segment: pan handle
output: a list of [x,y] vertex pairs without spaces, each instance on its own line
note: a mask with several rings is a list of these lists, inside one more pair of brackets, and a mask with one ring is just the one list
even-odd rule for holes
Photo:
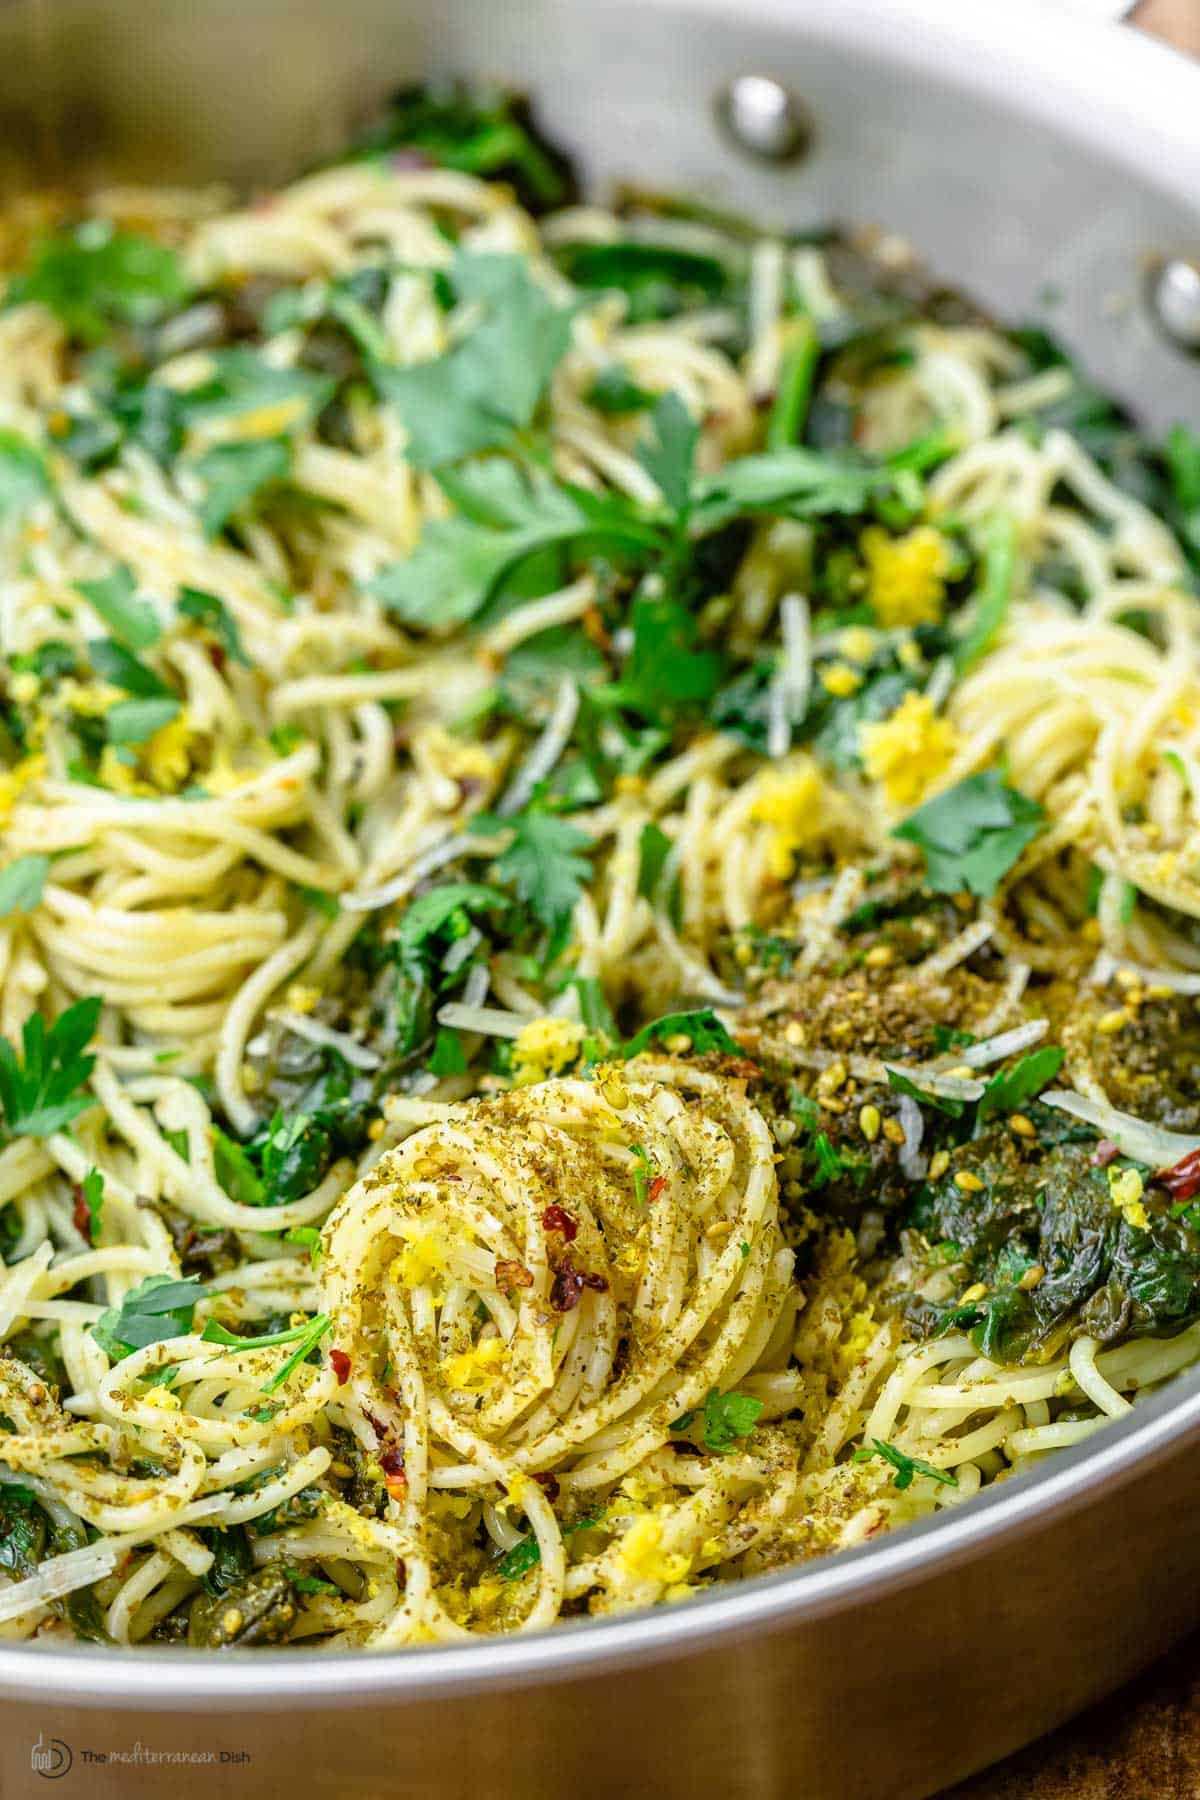
[[1125,20],[1149,34],[1157,37],[1181,50],[1200,55],[1200,10],[1193,0],[1063,0],[1064,4],[1085,15],[1115,21]]

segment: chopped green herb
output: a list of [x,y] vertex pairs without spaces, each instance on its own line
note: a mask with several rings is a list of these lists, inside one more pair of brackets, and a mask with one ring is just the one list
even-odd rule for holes
[[697,1055],[713,1052],[744,1058],[744,1052],[709,1007],[695,1010],[669,1014],[649,1023],[624,1045],[622,1055],[627,1059],[640,1054],[654,1044],[667,1045],[671,1039],[686,1037],[690,1042],[690,1053]]
[[1046,1046],[1022,1057],[1010,1071],[1000,1073],[989,1079],[978,1105],[977,1119],[981,1123],[989,1117],[1002,1112],[1011,1112],[1038,1095],[1056,1076],[1064,1060],[1064,1050],[1053,1046]]
[[186,1334],[192,1330],[194,1310],[197,1303],[208,1297],[208,1291],[194,1278],[180,1280],[160,1273],[147,1277],[125,1296],[119,1307],[109,1307],[91,1329],[93,1336],[114,1363],[150,1344]]
[[161,638],[163,629],[154,606],[137,597],[137,583],[131,571],[124,565],[117,565],[106,577],[75,582],[76,588],[105,622],[119,642],[134,652],[149,648]]
[[16,912],[30,914],[40,903],[46,879],[50,869],[50,858],[35,852],[15,858],[0,874],[0,919]]
[[66,1009],[48,1030],[40,1014],[34,1013],[23,1027],[22,1058],[8,1041],[0,1037],[0,1110],[3,1114],[4,1137],[28,1136],[44,1137],[63,1129],[93,1103],[91,1095],[79,1092],[91,1075],[96,1057],[84,1053],[95,1032],[103,1002],[91,996]]
[[888,1442],[874,1438],[870,1447],[863,1446],[855,1450],[853,1460],[857,1463],[864,1463],[878,1457],[889,1463],[895,1470],[891,1483],[899,1490],[908,1489],[917,1475],[929,1477],[941,1485],[957,1487],[957,1478],[948,1471],[939,1469],[919,1458],[910,1456]]
[[917,845],[925,854],[927,883],[935,892],[952,893],[966,891],[989,898],[1029,844],[1043,831],[1046,815],[1040,804],[1006,784],[997,769],[970,776],[924,804],[893,831],[894,836]]
[[181,591],[178,606],[179,612],[212,632],[231,660],[245,666],[250,666],[249,659],[245,653],[235,619],[225,603],[217,596],[202,590],[184,586]]

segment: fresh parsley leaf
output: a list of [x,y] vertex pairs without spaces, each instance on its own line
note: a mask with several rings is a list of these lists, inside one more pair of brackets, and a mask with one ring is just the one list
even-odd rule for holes
[[171,248],[131,233],[121,232],[100,221],[90,221],[71,233],[43,241],[35,250],[27,270],[10,281],[5,304],[40,303],[53,312],[74,338],[85,343],[100,343],[114,323],[139,327],[153,323],[187,298],[190,284],[181,260]]
[[[450,926],[458,927],[472,913],[506,910],[511,904],[508,897],[496,888],[477,883],[450,882],[430,890],[411,901],[402,917],[397,936],[402,961],[419,966],[434,949],[433,941]],[[454,935],[461,935],[461,930],[455,930]],[[463,915],[461,922],[455,915]]]
[[797,518],[864,513],[870,502],[891,492],[895,479],[891,471],[851,458],[794,447],[736,459],[698,485],[695,497],[695,523],[700,532],[710,532],[746,513],[764,512]]
[[[514,1580],[540,1564],[540,1548],[536,1536],[531,1533],[523,1538],[508,1551],[495,1566],[495,1573],[503,1580]],[[561,1535],[566,1537],[598,1525],[603,1517],[600,1510],[560,1525]]]
[[85,1175],[81,1184],[81,1192],[88,1218],[88,1238],[94,1246],[99,1240],[104,1199],[104,1178],[102,1172],[94,1168]]
[[1044,1046],[1020,1059],[1010,1071],[998,1073],[989,1080],[978,1104],[977,1120],[981,1123],[989,1117],[1002,1112],[1012,1112],[1041,1092],[1056,1076],[1064,1059],[1064,1050],[1055,1046]]
[[1017,550],[1016,522],[1010,513],[1001,513],[990,520],[985,530],[982,577],[967,632],[959,641],[954,650],[954,663],[959,674],[964,673],[990,648],[1006,619],[1013,593]]
[[653,1166],[644,1145],[638,1144],[632,1146],[635,1163],[633,1177],[635,1203],[644,1210],[648,1203],[648,1190],[653,1171]]
[[[268,410],[280,420],[279,432],[284,437],[317,415],[336,390],[332,379],[301,366],[279,366],[246,345],[209,352],[210,374],[200,383],[177,393],[183,423],[187,426],[219,418],[239,417]],[[239,442],[249,447],[273,440],[246,438]]]
[[600,370],[585,397],[586,403],[606,415],[618,416],[644,410],[654,405],[656,396],[639,386],[622,363],[608,363]]
[[235,619],[223,601],[215,595],[201,590],[184,586],[181,591],[178,606],[179,612],[212,632],[231,660],[245,666],[250,666],[250,660],[244,651]]
[[678,709],[704,705],[714,694],[723,676],[723,659],[717,650],[698,647],[698,628],[694,617],[685,606],[670,597],[642,592],[637,595],[630,610],[632,645],[619,682],[605,692],[618,703],[632,707],[655,721]]
[[914,1099],[922,1105],[931,1107],[951,1118],[961,1118],[967,1104],[963,1099],[955,1096],[939,1094],[921,1088],[909,1078],[894,1068],[887,1067],[887,1083],[891,1090]]
[[102,1005],[100,998],[88,997],[65,1010],[48,1030],[40,1014],[33,1014],[24,1026],[21,1057],[7,1039],[0,1038],[0,1108],[6,1137],[26,1136],[44,1137],[62,1129],[93,1103],[90,1094],[79,1092],[89,1078],[95,1063],[95,1056],[83,1054],[96,1029]]
[[43,457],[37,450],[16,432],[0,428],[0,524],[23,517],[36,502],[52,489],[50,479]]
[[139,698],[173,698],[169,688],[156,672],[116,641],[108,639],[97,639],[88,643],[88,657],[94,671],[112,684]]
[[320,1341],[332,1327],[333,1321],[330,1315],[322,1313],[315,1316],[298,1342],[295,1351],[264,1385],[261,1390],[265,1395],[277,1391],[295,1367],[305,1360]]
[[699,1415],[704,1419],[703,1442],[709,1450],[718,1454],[728,1453],[738,1441],[750,1435],[755,1428],[763,1410],[763,1403],[750,1396],[734,1392],[723,1394],[714,1386],[706,1398],[702,1413],[692,1410],[671,1421],[670,1430],[674,1432],[688,1431]]
[[672,841],[659,825],[651,821],[644,824],[639,841],[639,865],[637,891],[640,897],[653,900],[656,894],[663,870],[672,847]]
[[108,741],[115,745],[138,745],[145,742],[175,718],[181,710],[179,701],[173,698],[149,698],[145,699],[132,699],[115,704],[104,714],[104,726]]
[[636,453],[638,461],[659,487],[665,501],[680,516],[686,515],[690,505],[695,454],[699,438],[699,428],[682,400],[673,392],[665,392],[656,403],[651,417],[652,437],[638,446]]
[[219,444],[201,455],[192,466],[207,488],[200,510],[200,521],[206,538],[213,538],[221,533],[234,515],[243,509],[267,486],[286,477],[291,468],[292,448],[287,438],[278,437],[262,440]]
[[132,651],[148,649],[161,638],[163,629],[155,609],[149,602],[137,598],[137,582],[126,565],[117,565],[109,575],[101,578],[76,582],[75,586],[108,626],[116,639]]
[[264,1185],[246,1149],[214,1125],[212,1129],[214,1171],[220,1185],[229,1196],[238,1203],[254,1206],[266,1204],[267,1196]]
[[427,1067],[430,1072],[439,1077],[464,1073],[468,1067],[467,1058],[459,1034],[451,1028],[439,1026],[433,1048],[428,1058]]
[[709,1007],[695,1010],[667,1014],[649,1023],[624,1045],[621,1055],[628,1059],[641,1053],[655,1043],[662,1044],[677,1036],[685,1036],[690,1039],[690,1054],[700,1055],[711,1052],[740,1057],[745,1054]]
[[240,1350],[274,1347],[295,1343],[310,1336],[314,1320],[306,1321],[303,1325],[288,1327],[276,1332],[250,1336],[235,1334],[214,1318],[206,1322],[202,1336],[203,1341]]
[[195,1305],[209,1293],[194,1277],[180,1280],[164,1274],[155,1274],[147,1277],[125,1296],[119,1307],[109,1307],[91,1328],[92,1335],[113,1362],[119,1361],[134,1351],[153,1343],[185,1334],[192,1330]]
[[[520,901],[528,906],[538,920],[554,933],[568,920],[591,874],[591,864],[583,852],[591,850],[592,841],[585,833],[565,819],[532,806],[503,823],[513,826],[514,836],[495,863],[498,878],[513,887]],[[488,830],[501,822],[480,817],[473,824]]]
[[445,355],[403,368],[374,362],[373,375],[380,392],[399,414],[408,432],[407,460],[416,467],[433,468],[508,442],[532,421],[552,372],[569,343],[571,310],[558,307],[531,274],[527,258],[514,254],[473,255],[460,252],[449,274],[459,303],[483,309],[482,321]]
[[403,560],[385,567],[369,588],[407,623],[433,630],[451,630],[476,616],[516,568],[533,557],[584,540],[617,554],[644,552],[662,542],[661,528],[640,518],[627,503],[614,498],[602,499],[559,485],[540,472],[497,458],[438,476],[458,510],[456,516],[427,524],[415,551]]
[[731,272],[720,258],[673,245],[626,239],[611,242],[581,242],[559,246],[555,259],[573,285],[583,288],[622,291],[628,298],[628,322],[635,324],[670,316],[687,309],[710,304],[725,295],[730,287]]
[[970,776],[924,804],[894,829],[893,836],[916,844],[925,854],[927,883],[934,892],[955,893],[965,890],[984,898],[990,896],[1027,847],[1043,830],[1046,814],[1039,803],[1007,785],[999,771],[994,769]]
[[0,874],[0,919],[15,912],[30,913],[39,905],[50,866],[50,858],[44,855],[33,853],[15,858]]
[[895,1471],[891,1482],[897,1490],[907,1490],[917,1475],[929,1477],[941,1485],[957,1487],[957,1478],[948,1471],[936,1468],[922,1459],[910,1456],[886,1441],[873,1438],[870,1446],[862,1446],[854,1452],[853,1462],[862,1463],[878,1457],[889,1463]]

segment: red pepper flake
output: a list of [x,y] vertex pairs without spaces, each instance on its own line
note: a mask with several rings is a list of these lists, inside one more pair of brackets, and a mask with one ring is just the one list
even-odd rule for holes
[[385,1486],[391,1499],[401,1504],[407,1499],[407,1482],[405,1474],[402,1472],[396,1475],[389,1475],[385,1477]]
[[74,1196],[72,1221],[75,1228],[87,1243],[91,1243],[91,1215],[81,1185],[76,1183],[71,1185]]
[[1200,1148],[1186,1153],[1174,1166],[1160,1172],[1158,1177],[1177,1201],[1189,1200],[1200,1191]]
[[403,1448],[394,1440],[387,1448],[380,1453],[379,1460],[380,1465],[386,1475],[397,1476],[403,1476],[405,1469],[405,1458]]
[[598,1292],[607,1291],[608,1284],[605,1278],[594,1272],[577,1270],[568,1256],[555,1266],[555,1274],[550,1293],[550,1303],[554,1310],[565,1313],[574,1309],[578,1304],[585,1288]]
[[543,1211],[542,1224],[545,1231],[560,1233],[568,1244],[573,1242],[578,1232],[578,1222],[558,1204],[552,1204]]
[[647,1192],[647,1203],[652,1205],[660,1196],[667,1184],[667,1179],[665,1175],[659,1174],[654,1177],[649,1184]]
[[534,1278],[532,1272],[518,1260],[509,1258],[497,1258],[495,1265],[495,1277],[497,1286],[502,1293],[509,1294],[516,1289],[530,1288],[533,1284]]
[[339,1386],[345,1385],[351,1371],[351,1358],[347,1353],[334,1347],[329,1353],[329,1360],[335,1374]]
[[560,1492],[560,1485],[556,1477],[551,1472],[542,1472],[533,1474],[533,1479],[543,1489],[551,1503],[558,1499]]
[[219,643],[210,642],[205,646],[210,661],[217,673],[223,673],[226,667],[227,657],[226,651]]
[[1106,1168],[1114,1161],[1119,1154],[1119,1147],[1109,1139],[1100,1139],[1090,1160],[1092,1165],[1099,1168]]
[[382,1442],[388,1434],[388,1426],[368,1408],[364,1408],[364,1415],[374,1431],[377,1439]]

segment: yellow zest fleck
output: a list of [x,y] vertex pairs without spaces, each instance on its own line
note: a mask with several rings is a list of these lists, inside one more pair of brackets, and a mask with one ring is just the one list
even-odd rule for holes
[[15,676],[11,683],[12,698],[20,705],[30,705],[37,697],[41,685],[38,677],[33,671],[25,671]]
[[288,1010],[302,1014],[308,1014],[312,1012],[321,998],[321,988],[299,983],[291,983],[287,989],[285,997]]
[[482,1340],[471,1350],[442,1359],[441,1370],[448,1388],[468,1390],[482,1388],[495,1380],[506,1353],[506,1344],[500,1336],[493,1336]]
[[815,765],[808,756],[794,759],[781,769],[764,773],[757,782],[751,817],[757,821],[774,827],[768,859],[771,874],[781,882],[791,877],[797,856],[804,847],[820,836],[822,782]]
[[894,959],[894,949],[888,944],[879,944],[872,947],[866,954],[864,960],[866,966],[872,968],[881,968],[890,966]]
[[382,1137],[385,1129],[385,1121],[381,1118],[376,1118],[368,1125],[367,1134],[369,1141],[376,1142]]
[[662,1584],[681,1582],[689,1570],[690,1560],[686,1554],[665,1552],[661,1548],[663,1526],[649,1514],[635,1520],[621,1541],[618,1556],[622,1567],[637,1579]]
[[875,652],[878,642],[877,634],[869,628],[860,625],[846,628],[840,634],[837,640],[838,653],[851,663],[862,664],[869,662]]
[[1110,1168],[1108,1172],[1110,1195],[1114,1206],[1131,1226],[1145,1230],[1149,1222],[1143,1201],[1144,1181],[1139,1171],[1130,1167],[1120,1169]]
[[391,1263],[391,1276],[403,1286],[413,1288],[429,1284],[446,1270],[448,1257],[447,1247],[441,1235],[432,1231],[424,1231],[407,1240],[404,1250]]
[[513,1082],[516,1087],[524,1087],[559,1074],[576,1062],[585,1034],[584,1027],[576,1021],[548,1016],[532,1020],[522,1028],[513,1044],[511,1068]]
[[865,770],[870,778],[882,783],[890,805],[903,810],[915,806],[932,783],[944,773],[957,749],[958,735],[951,723],[936,714],[928,696],[909,692],[889,719],[860,726],[860,744]]
[[181,711],[177,716],[153,734],[142,747],[141,759],[149,778],[161,792],[170,793],[177,791],[187,780],[190,770],[189,745],[193,736],[186,711]]
[[136,770],[119,755],[115,746],[107,745],[102,752],[98,768],[99,780],[104,787],[112,792],[133,797],[155,796],[155,789],[139,777]]
[[985,1191],[985,1184],[979,1177],[969,1170],[960,1170],[953,1177],[954,1184],[960,1191],[973,1193]]
[[945,593],[945,579],[950,566],[950,555],[943,536],[931,527],[922,525],[895,539],[876,525],[863,532],[859,545],[867,570],[867,600],[880,624],[889,628],[938,623],[942,615]]
[[0,825],[7,823],[15,803],[24,789],[45,772],[46,758],[43,753],[25,758],[9,771],[0,772]]
[[861,671],[845,661],[837,661],[826,666],[820,672],[820,680],[825,689],[838,698],[847,698],[856,692],[862,684],[863,678]]

